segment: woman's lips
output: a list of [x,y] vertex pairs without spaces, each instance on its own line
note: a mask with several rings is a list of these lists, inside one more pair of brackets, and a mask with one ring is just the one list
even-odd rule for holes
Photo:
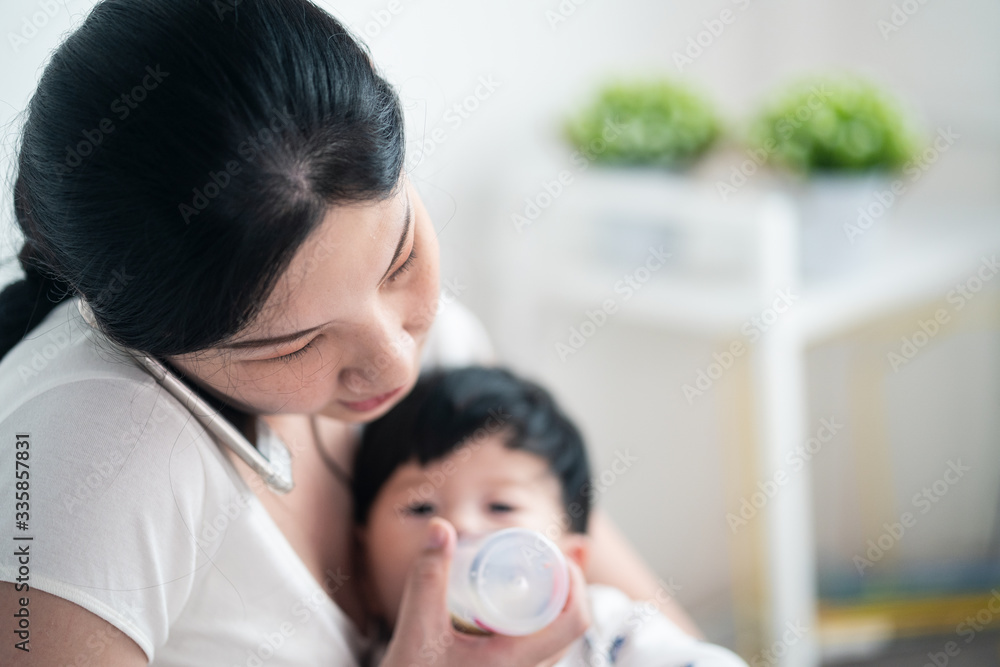
[[367,412],[377,408],[401,391],[404,387],[399,387],[389,392],[361,401],[350,402],[348,401],[339,401],[344,405],[357,412]]

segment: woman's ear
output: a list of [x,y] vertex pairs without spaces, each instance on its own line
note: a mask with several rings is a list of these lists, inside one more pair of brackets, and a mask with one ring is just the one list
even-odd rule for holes
[[586,572],[590,548],[589,538],[586,534],[578,533],[566,533],[560,540],[560,546],[564,554],[578,565],[582,571]]

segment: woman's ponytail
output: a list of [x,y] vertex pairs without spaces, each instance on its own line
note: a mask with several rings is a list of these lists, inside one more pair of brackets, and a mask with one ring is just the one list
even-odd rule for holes
[[25,243],[18,255],[18,261],[25,274],[24,278],[8,284],[0,293],[0,360],[61,302],[72,295],[72,289],[68,284],[55,277],[54,272],[47,268],[34,242],[29,239]]
[[8,284],[0,293],[0,360],[60,303],[71,295],[73,291],[69,284],[58,278],[45,257],[37,236],[37,227],[32,221],[30,208],[26,206],[23,189],[25,184],[23,178],[18,178],[14,187],[15,215],[18,225],[26,238],[17,258],[25,277]]

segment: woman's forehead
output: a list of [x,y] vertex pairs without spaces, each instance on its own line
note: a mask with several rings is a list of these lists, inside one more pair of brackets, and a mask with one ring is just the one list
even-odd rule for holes
[[286,269],[279,277],[256,321],[256,335],[275,336],[324,324],[332,320],[349,319],[378,288],[382,278],[389,269],[401,239],[407,232],[407,190],[401,189],[395,196],[382,201],[330,207],[313,233],[303,242]]

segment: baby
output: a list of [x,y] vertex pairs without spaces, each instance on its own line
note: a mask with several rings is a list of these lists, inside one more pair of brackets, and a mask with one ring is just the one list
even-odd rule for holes
[[[424,375],[403,402],[364,429],[354,468],[353,483],[355,521],[368,574],[375,613],[390,631],[395,623],[409,569],[423,548],[427,521],[438,515],[454,525],[460,540],[513,526],[537,530],[551,539],[583,569],[589,548],[586,533],[590,504],[590,470],[580,433],[543,389],[502,369],[472,367]],[[646,603],[636,603],[614,588],[591,584],[587,589],[593,624],[586,634],[570,646],[555,667],[611,665],[654,667],[746,667],[746,663],[729,650],[693,639]]]

